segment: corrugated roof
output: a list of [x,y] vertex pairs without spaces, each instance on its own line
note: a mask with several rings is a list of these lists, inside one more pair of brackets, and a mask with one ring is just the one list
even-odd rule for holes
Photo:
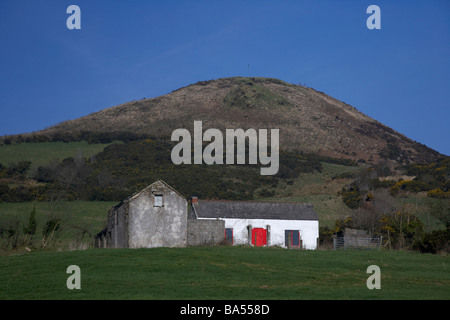
[[217,201],[204,200],[198,201],[198,205],[195,207],[198,218],[227,218],[250,219],[268,219],[291,220],[319,220],[311,204],[299,203],[256,202],[248,201]]

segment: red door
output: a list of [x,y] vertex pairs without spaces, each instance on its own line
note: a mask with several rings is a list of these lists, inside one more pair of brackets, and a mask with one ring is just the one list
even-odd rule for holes
[[252,230],[252,244],[255,246],[263,246],[267,244],[267,233],[266,229],[260,228],[255,228],[253,229]]

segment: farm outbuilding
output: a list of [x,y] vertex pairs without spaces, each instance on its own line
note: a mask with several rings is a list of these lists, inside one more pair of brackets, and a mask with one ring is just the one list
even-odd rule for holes
[[193,196],[190,207],[186,198],[162,180],[159,180],[109,209],[106,228],[97,234],[95,241],[96,247],[111,248],[183,247],[190,246],[228,244],[247,244],[257,246],[271,246],[294,247],[309,249],[316,249],[318,236],[318,219],[311,204],[239,201],[213,201],[205,200],[199,201]]
[[186,212],[188,204],[187,199],[161,180],[159,180],[110,209],[108,216],[107,228],[102,231],[97,237],[98,241],[98,246],[106,247],[121,248],[127,247],[131,248],[148,247],[171,247],[186,246],[187,241],[186,236],[186,232],[180,232],[187,229],[187,217]]
[[95,243],[96,247],[111,248],[140,248],[163,247],[181,247],[201,245],[216,245],[223,242],[224,222],[220,220],[208,221],[195,221],[188,218],[188,202],[186,198],[162,180],[158,180],[152,184],[111,208],[108,214],[107,227],[96,235]]

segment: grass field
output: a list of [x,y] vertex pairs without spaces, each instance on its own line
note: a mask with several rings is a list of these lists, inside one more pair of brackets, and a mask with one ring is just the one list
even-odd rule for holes
[[[0,227],[11,226],[16,226],[21,234],[21,240],[23,237],[22,230],[22,226],[27,224],[30,214],[34,207],[36,208],[36,218],[37,226],[33,241],[30,247],[40,247],[42,238],[42,234],[45,223],[51,217],[55,217],[60,218],[62,222],[60,231],[57,238],[49,244],[54,249],[65,250],[86,247],[93,241],[88,236],[94,235],[102,230],[105,226],[108,211],[112,206],[117,204],[117,202],[87,201],[56,201],[54,202],[32,202],[10,203],[0,203]],[[0,238],[0,243],[2,247],[5,245],[5,239]],[[0,249],[0,257],[3,252]]]
[[[234,299],[268,300],[315,299],[448,299],[450,295],[450,257],[401,251],[307,251],[269,248],[236,247],[161,248],[147,249],[92,249],[81,251],[50,252],[38,251],[0,257],[0,299],[179,299],[183,300]],[[68,290],[65,282],[69,276],[66,272],[68,265],[78,265],[81,271],[81,290]],[[366,272],[369,265],[379,265],[381,272],[381,289],[369,290],[365,284],[369,276]]]
[[84,158],[88,158],[102,151],[108,144],[89,144],[85,141],[73,142],[68,143],[60,142],[25,143],[23,143],[12,145],[0,145],[0,163],[4,165],[8,165],[11,163],[17,163],[21,161],[31,161],[30,173],[40,166],[48,164],[51,160],[62,160],[69,157],[73,157],[80,151]]

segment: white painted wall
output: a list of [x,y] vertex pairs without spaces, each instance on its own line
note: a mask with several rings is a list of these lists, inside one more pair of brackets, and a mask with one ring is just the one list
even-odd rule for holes
[[285,247],[285,230],[300,230],[300,237],[303,243],[303,248],[312,250],[317,249],[317,240],[319,236],[319,222],[311,220],[298,220],[252,219],[240,219],[222,218],[225,222],[225,228],[233,228],[233,244],[237,245],[240,244],[247,244],[251,243],[251,238],[249,241],[247,226],[251,225],[254,228],[262,228],[267,229],[268,224],[270,227],[270,236],[268,240],[268,246],[280,246]]

